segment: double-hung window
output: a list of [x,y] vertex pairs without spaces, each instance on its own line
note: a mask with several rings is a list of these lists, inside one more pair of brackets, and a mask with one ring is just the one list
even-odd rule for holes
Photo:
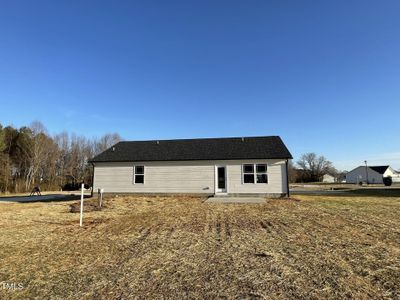
[[256,183],[268,183],[267,166],[266,164],[256,164]]
[[243,183],[255,183],[254,178],[254,164],[244,164],[243,167]]
[[133,169],[133,184],[144,184],[144,166],[134,166]]
[[268,183],[267,165],[265,164],[243,164],[242,169],[242,174],[243,176],[242,181],[244,184],[249,183],[253,183],[251,184],[258,183]]

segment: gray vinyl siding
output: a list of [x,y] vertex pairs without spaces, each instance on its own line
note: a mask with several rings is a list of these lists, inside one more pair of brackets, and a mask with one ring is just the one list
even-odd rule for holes
[[[360,182],[366,182],[366,178],[367,174],[366,173],[366,169],[364,166],[360,166],[346,174],[346,183],[353,183],[357,184]],[[383,183],[383,176],[377,172],[369,168],[367,168],[368,172],[368,182],[370,183],[374,183],[379,184]]]
[[[174,162],[168,161],[154,162],[134,162],[95,163],[94,180],[94,190],[101,188],[110,193],[197,193],[214,194],[215,190],[215,165],[226,166],[227,170],[227,193],[266,193],[277,194],[286,193],[286,168],[284,160],[225,160],[223,161],[184,161]],[[268,166],[268,184],[242,184],[242,164],[246,163],[266,163]],[[140,165],[145,166],[145,184],[133,184],[133,166]]]

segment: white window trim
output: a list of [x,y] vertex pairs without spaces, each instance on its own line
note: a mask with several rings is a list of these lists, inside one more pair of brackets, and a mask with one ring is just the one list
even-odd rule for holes
[[[261,184],[261,185],[265,184],[269,184],[269,176],[268,172],[269,168],[267,163],[243,163],[242,166],[242,184]],[[253,183],[245,183],[244,180],[244,175],[247,174],[252,174],[250,173],[245,173],[244,170],[244,166],[246,165],[253,165],[253,175],[254,179]],[[257,183],[257,174],[266,174],[267,176],[267,182],[265,183]],[[266,165],[266,172],[257,172],[257,165]]]
[[[143,165],[134,165],[133,168],[133,184],[145,184],[145,166]],[[143,183],[136,183],[136,175],[143,175]],[[143,174],[136,174],[136,167],[143,167]]]
[[[255,184],[255,180],[254,176],[255,172],[254,165],[256,164],[250,163],[243,163],[242,166],[242,184]],[[253,165],[253,183],[245,183],[244,180],[244,175],[247,174],[252,174],[250,173],[245,173],[244,170],[244,166],[246,165]]]

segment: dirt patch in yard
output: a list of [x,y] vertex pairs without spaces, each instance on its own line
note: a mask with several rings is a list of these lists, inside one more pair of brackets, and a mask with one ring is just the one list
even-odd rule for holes
[[220,205],[204,203],[204,199],[191,197],[123,197],[106,199],[104,210],[87,212],[84,216],[84,227],[79,229],[79,214],[69,214],[69,203],[0,204],[0,225],[4,233],[0,237],[0,281],[22,283],[23,290],[0,290],[0,298],[40,298],[85,299],[168,298],[281,299],[398,298],[400,285],[400,222],[398,216],[400,198],[296,196],[297,201],[269,200],[264,204],[240,204]]
[[[102,209],[104,209],[107,207],[104,205],[103,204],[101,208],[98,203],[97,199],[91,199],[89,200],[84,200],[83,211],[84,212],[98,211]],[[69,205],[69,211],[72,213],[80,213],[81,205],[80,200],[79,202],[75,202]]]

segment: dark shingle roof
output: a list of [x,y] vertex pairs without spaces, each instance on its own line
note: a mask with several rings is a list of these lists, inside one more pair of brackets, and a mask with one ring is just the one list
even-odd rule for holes
[[176,140],[132,141],[128,141],[120,142],[93,158],[90,162],[113,162],[136,161],[172,161],[195,160],[217,160],[240,159],[289,159],[293,158],[279,136],[266,136],[265,137],[223,138],[187,139]]
[[384,174],[385,172],[389,167],[390,166],[369,166],[369,168],[379,173],[380,174]]

